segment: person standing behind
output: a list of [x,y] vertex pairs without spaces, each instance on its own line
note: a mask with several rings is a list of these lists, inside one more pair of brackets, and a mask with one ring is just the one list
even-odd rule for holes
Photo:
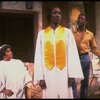
[[[88,98],[88,90],[89,78],[90,62],[91,62],[89,54],[90,51],[94,53],[95,54],[100,58],[100,52],[97,46],[97,44],[94,36],[92,32],[88,30],[87,29],[87,22],[86,15],[82,13],[78,16],[77,22],[78,28],[77,26],[77,30],[78,31],[74,32],[74,36],[76,41],[77,46],[80,57],[80,59],[81,63],[84,76],[84,80],[81,81],[80,94],[80,98]],[[100,60],[99,63],[100,65]]]
[[13,59],[13,55],[11,46],[7,44],[3,45],[0,48],[0,72],[3,72],[1,73],[0,74],[0,98],[8,99],[12,98],[15,99],[19,99],[17,98],[21,99],[27,97],[25,94],[26,90],[25,92],[26,89],[31,87],[32,85],[32,79],[28,72],[25,68],[24,64],[21,60],[15,59]]
[[38,37],[37,38],[35,54],[34,69],[34,84],[39,84],[40,86],[43,90],[43,98],[73,98],[73,94],[72,89],[73,78],[77,78],[82,79],[84,78],[83,75],[80,62],[78,53],[74,38],[74,37],[70,29],[66,28],[65,27],[60,25],[61,17],[61,11],[59,7],[54,7],[48,11],[48,20],[50,21],[50,25],[38,33]]

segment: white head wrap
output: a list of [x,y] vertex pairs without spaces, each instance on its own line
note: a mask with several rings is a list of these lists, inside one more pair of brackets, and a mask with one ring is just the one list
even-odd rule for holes
[[5,46],[7,45],[5,44],[1,46],[0,45],[0,49],[1,49]]

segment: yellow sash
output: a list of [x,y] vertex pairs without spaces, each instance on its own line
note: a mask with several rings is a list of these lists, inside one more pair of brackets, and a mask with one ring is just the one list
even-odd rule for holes
[[56,31],[56,33],[53,32],[51,28],[51,27],[46,28],[44,31],[44,58],[45,66],[49,69],[51,70],[54,66],[56,66],[61,70],[65,67],[67,59],[66,61],[66,51],[67,53],[66,49],[67,51],[66,46],[66,39],[64,27],[60,26],[59,26]]

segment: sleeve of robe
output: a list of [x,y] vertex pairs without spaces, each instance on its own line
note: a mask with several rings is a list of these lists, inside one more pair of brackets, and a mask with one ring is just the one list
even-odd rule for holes
[[67,38],[68,46],[68,73],[70,78],[84,79],[82,78],[84,78],[82,70],[80,61],[77,48],[73,33],[72,34],[71,30],[69,30]]
[[43,38],[39,35],[41,35],[41,32],[39,32],[38,35],[37,40],[35,53],[34,66],[34,84],[38,84],[39,80],[42,80],[43,79],[43,75],[42,62],[43,58],[42,57],[42,45],[41,38]]
[[2,91],[5,86],[4,83],[4,72],[3,74],[4,70],[3,72],[3,67],[1,63],[0,66],[0,93]]

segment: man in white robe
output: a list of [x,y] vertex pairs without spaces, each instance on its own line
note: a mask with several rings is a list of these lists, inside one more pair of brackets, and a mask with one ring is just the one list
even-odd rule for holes
[[84,79],[79,58],[76,45],[73,34],[72,34],[71,30],[59,25],[59,23],[61,19],[61,12],[59,8],[57,7],[55,7],[49,12],[50,16],[50,22],[51,20],[50,26],[39,32],[38,35],[36,46],[35,56],[34,67],[34,84],[38,84],[42,87],[43,91],[43,98],[73,98],[72,86],[69,86],[68,83],[68,79],[71,78],[71,79],[75,78]]
[[9,45],[5,45],[2,47],[2,51],[0,48],[1,52],[0,50],[0,57],[1,59],[0,64],[0,68],[2,72],[1,74],[0,72],[0,96],[1,96],[0,98],[8,99],[6,98],[10,99],[11,98],[16,99],[20,98],[19,99],[25,98],[25,86],[31,87],[29,85],[30,82],[32,86],[32,79],[25,67],[23,62],[22,61],[17,59],[13,59],[13,55],[11,49]]

